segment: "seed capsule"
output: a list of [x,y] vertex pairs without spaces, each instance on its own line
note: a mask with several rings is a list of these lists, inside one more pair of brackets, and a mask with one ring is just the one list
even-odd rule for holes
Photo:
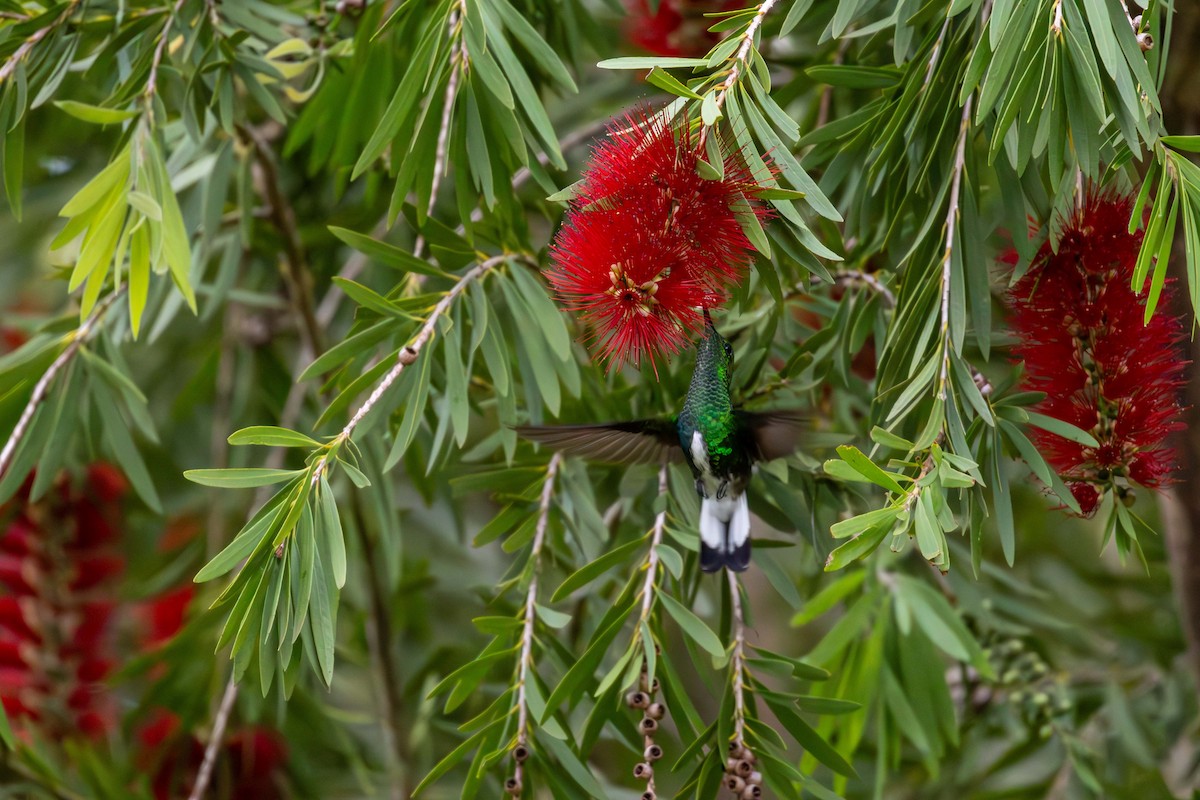
[[660,720],[666,715],[666,708],[664,704],[660,703],[651,703],[646,709],[646,713],[651,719]]
[[646,790],[641,796],[641,800],[656,800],[656,796],[655,792],[651,790]]
[[734,772],[741,777],[746,778],[753,772],[753,766],[749,761],[742,759],[735,764]]
[[746,786],[746,782],[741,777],[734,775],[730,775],[725,778],[724,784],[728,789],[736,795],[741,793]]
[[663,754],[662,748],[656,744],[652,744],[644,750],[644,758],[649,762],[653,762],[662,758]]
[[659,727],[658,723],[654,718],[646,717],[640,721],[640,729],[644,735],[649,735],[655,733]]
[[650,779],[653,775],[653,767],[648,763],[642,762],[635,765],[633,772],[634,777],[637,779]]
[[637,691],[629,693],[626,697],[626,704],[633,708],[640,709],[646,709],[650,704],[650,698],[645,692]]
[[519,796],[522,791],[522,782],[514,776],[507,779],[504,786],[506,792],[515,797]]
[[748,784],[743,790],[741,796],[742,800],[757,800],[762,797],[763,792],[760,785]]
[[513,751],[513,757],[519,764],[524,762],[530,757],[530,751],[528,747],[524,745],[518,745]]

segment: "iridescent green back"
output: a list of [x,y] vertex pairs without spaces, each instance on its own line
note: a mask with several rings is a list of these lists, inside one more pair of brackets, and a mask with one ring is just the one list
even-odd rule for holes
[[712,470],[719,474],[735,469],[748,457],[746,453],[736,452],[736,423],[730,393],[733,365],[732,347],[710,324],[706,329],[706,337],[699,343],[695,368],[683,408],[678,419],[680,442],[685,452],[689,452],[694,431],[699,430],[708,446],[709,461]]

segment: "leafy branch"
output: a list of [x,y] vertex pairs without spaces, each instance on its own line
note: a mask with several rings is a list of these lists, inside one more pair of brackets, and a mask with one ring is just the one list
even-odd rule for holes
[[48,397],[50,388],[58,374],[67,366],[78,353],[80,349],[96,331],[113,303],[124,293],[127,286],[123,285],[99,302],[79,327],[65,337],[66,346],[50,365],[35,385],[32,394],[0,452],[0,478],[6,478],[9,469],[23,440],[30,430],[35,414]]
[[517,695],[516,702],[518,713],[516,743],[513,749],[514,774],[505,784],[506,791],[515,796],[522,794],[524,765],[529,755],[529,708],[527,696],[527,686],[533,661],[534,626],[537,615],[537,598],[541,551],[545,541],[556,478],[562,462],[562,454],[555,452],[548,464],[540,502],[534,537],[529,556],[530,577],[524,606],[520,653],[518,659]]

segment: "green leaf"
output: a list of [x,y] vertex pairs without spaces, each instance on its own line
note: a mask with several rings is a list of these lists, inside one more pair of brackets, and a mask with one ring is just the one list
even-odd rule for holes
[[301,433],[277,426],[253,426],[237,430],[227,438],[230,445],[258,445],[288,447],[317,448],[321,447],[319,442]]
[[865,455],[855,447],[850,445],[844,445],[837,448],[838,454],[860,474],[873,483],[898,494],[903,494],[907,491],[898,483],[893,475],[880,468]]
[[336,226],[329,226],[329,231],[344,243],[386,266],[406,272],[455,280],[454,276],[439,269],[428,262],[418,258],[404,250],[360,233]]
[[839,752],[802,718],[790,703],[770,694],[765,694],[763,698],[774,713],[779,721],[798,744],[821,763],[839,774],[853,778],[858,774]]
[[646,82],[674,95],[695,100],[703,99],[700,95],[660,67],[655,66],[646,77]]
[[116,123],[135,118],[141,114],[141,110],[124,110],[105,108],[70,100],[57,100],[52,103],[61,110],[75,118],[86,122],[103,125]]
[[615,566],[622,563],[634,553],[645,547],[645,536],[606,552],[596,559],[575,571],[556,589],[551,598],[551,602],[557,603],[579,589],[596,579]]
[[1029,424],[1058,435],[1071,441],[1090,447],[1099,447],[1099,443],[1092,434],[1067,422],[1036,412],[1026,410]]
[[707,65],[707,59],[698,58],[670,57],[623,57],[603,60],[597,63],[597,67],[602,69],[621,70],[634,70],[659,68],[666,69],[680,67],[702,67]]
[[281,483],[308,471],[303,469],[293,470],[262,468],[225,468],[223,469],[193,469],[184,472],[184,478],[201,485],[220,488],[251,488]]
[[852,65],[830,65],[813,66],[805,69],[805,74],[816,82],[837,86],[862,89],[889,88],[897,85],[903,77],[903,71],[892,67],[868,67]]
[[723,658],[725,654],[725,647],[717,635],[693,612],[665,593],[660,593],[656,596],[665,609],[693,641],[716,658]]
[[272,531],[272,524],[282,503],[294,487],[288,486],[276,493],[251,519],[232,541],[197,573],[193,580],[197,583],[202,583],[224,575],[248,557],[259,543],[268,538]]

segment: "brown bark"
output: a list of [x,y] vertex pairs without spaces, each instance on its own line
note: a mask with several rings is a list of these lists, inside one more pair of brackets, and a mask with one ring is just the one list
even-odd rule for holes
[[[1195,679],[1200,683],[1200,339],[1189,337],[1188,346],[1191,361],[1184,401],[1188,406],[1183,418],[1186,427],[1176,435],[1174,442],[1178,456],[1178,484],[1163,494],[1160,505],[1170,568],[1191,670]],[[1170,45],[1168,70],[1161,94],[1165,127],[1170,134],[1200,134],[1200,94],[1195,91],[1195,75],[1200,66],[1200,3],[1178,3]],[[1183,317],[1189,331],[1194,323],[1186,290],[1183,232],[1180,227],[1174,247],[1171,269],[1180,280],[1173,311]]]

